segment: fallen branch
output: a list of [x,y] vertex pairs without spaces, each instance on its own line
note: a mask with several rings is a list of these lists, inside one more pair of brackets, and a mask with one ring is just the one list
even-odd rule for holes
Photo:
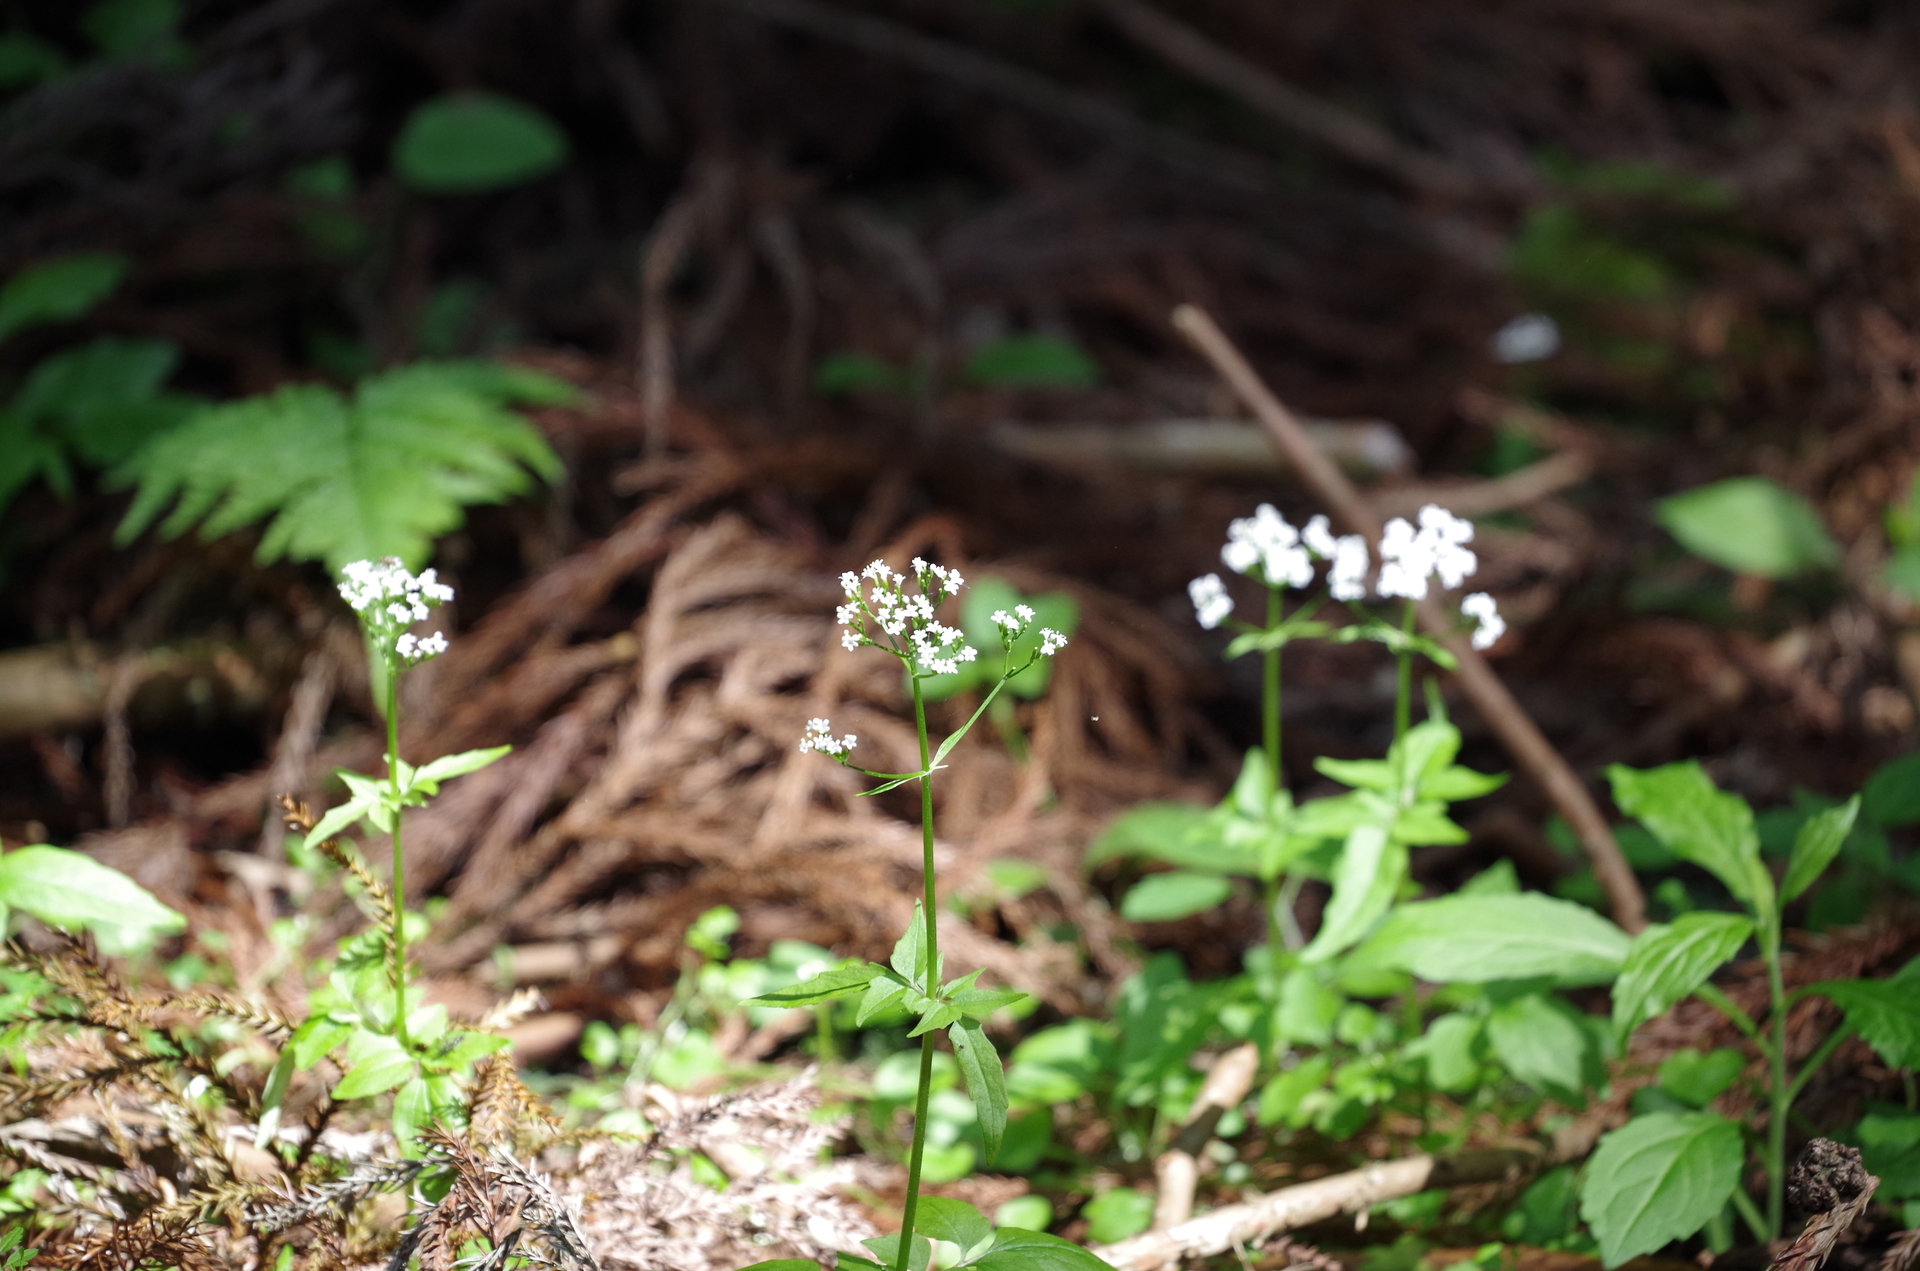
[[1151,1231],[1117,1243],[1093,1248],[1092,1252],[1118,1271],[1154,1271],[1187,1258],[1204,1258],[1257,1244],[1268,1237],[1428,1189],[1516,1179],[1587,1154],[1601,1130],[1597,1123],[1576,1122],[1547,1143],[1475,1150],[1444,1157],[1424,1155],[1380,1163],[1290,1187],[1251,1201],[1222,1207],[1169,1228]]
[[[1417,606],[1421,625],[1456,657],[1456,679],[1478,712],[1500,738],[1518,765],[1538,782],[1576,834],[1607,897],[1613,920],[1631,934],[1645,927],[1645,902],[1643,893],[1586,786],[1528,716],[1476,649],[1455,630],[1455,622],[1430,598]],[[1305,481],[1345,525],[1377,543],[1384,528],[1376,511],[1328,458],[1320,452],[1292,412],[1278,400],[1210,316],[1193,305],[1181,305],[1171,320],[1256,416]]]
[[1199,1175],[1199,1158],[1224,1113],[1242,1102],[1249,1092],[1259,1064],[1259,1048],[1250,1041],[1216,1058],[1183,1125],[1175,1134],[1169,1147],[1156,1160],[1157,1199],[1151,1230],[1162,1231],[1185,1223],[1191,1216]]

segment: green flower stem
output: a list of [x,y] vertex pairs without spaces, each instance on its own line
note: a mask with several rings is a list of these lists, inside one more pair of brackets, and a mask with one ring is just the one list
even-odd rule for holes
[[1410,725],[1412,679],[1412,653],[1410,642],[1414,631],[1416,615],[1415,601],[1408,599],[1403,604],[1402,633],[1406,638],[1397,655],[1397,677],[1394,743],[1398,744],[1408,732]]
[[1764,1243],[1772,1239],[1769,1227],[1764,1216],[1743,1189],[1736,1187],[1731,1198],[1733,1206],[1760,1242]]
[[[928,992],[938,989],[937,907],[934,850],[934,818],[931,761],[922,684],[909,663],[921,770],[925,774],[920,778],[923,848],[924,977]],[[921,1058],[901,1233],[898,1251],[897,1271],[908,1271],[928,1125],[928,1114],[934,1050],[934,1033],[930,1031],[922,1036]]]
[[[1263,738],[1272,774],[1272,793],[1276,794],[1284,785],[1281,754],[1281,650],[1278,646],[1264,651]],[[1281,588],[1268,586],[1267,625],[1269,631],[1278,628],[1283,620],[1284,603]]]
[[1784,1216],[1786,1136],[1789,1112],[1794,1092],[1789,1082],[1787,1068],[1787,1003],[1780,960],[1778,918],[1762,927],[1760,945],[1767,968],[1771,1004],[1773,1041],[1769,1078],[1771,1105],[1767,1136],[1766,1164],[1767,1182],[1766,1230],[1761,1238],[1770,1240],[1779,1234]]
[[386,690],[387,756],[390,786],[394,807],[394,818],[390,836],[392,857],[391,884],[394,918],[392,938],[395,1003],[395,1035],[403,1050],[409,1048],[406,1025],[405,995],[406,979],[405,943],[405,899],[401,825],[397,703],[398,669],[389,660]]

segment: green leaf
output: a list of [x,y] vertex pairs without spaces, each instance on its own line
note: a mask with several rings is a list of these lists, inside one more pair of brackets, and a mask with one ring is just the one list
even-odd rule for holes
[[0,340],[30,326],[78,318],[117,288],[129,264],[125,257],[107,253],[80,253],[53,259],[20,271],[0,287]]
[[254,1143],[255,1148],[263,1150],[274,1140],[281,1118],[283,1105],[295,1067],[295,1052],[289,1045],[282,1052],[269,1072],[260,1099],[261,1114],[257,1125]]
[[351,1025],[337,1021],[321,1014],[313,1014],[293,1032],[285,1052],[292,1056],[295,1068],[303,1071],[311,1068],[340,1044],[353,1032]]
[[926,1004],[923,1013],[908,1035],[910,1039],[955,1024],[963,1018],[963,1014],[958,1007],[948,1003],[934,1002],[931,998],[923,1000]]
[[1641,771],[1616,764],[1608,769],[1616,803],[1628,814],[1643,823],[1672,853],[1713,873],[1737,899],[1765,921],[1775,910],[1772,880],[1761,861],[1751,808],[1743,798],[1718,790],[1696,761],[1687,761]]
[[1485,1029],[1494,1055],[1514,1078],[1543,1092],[1566,1098],[1580,1091],[1590,1037],[1565,1007],[1535,992],[1497,1004],[1490,1012]]
[[924,939],[924,912],[921,902],[916,901],[909,924],[891,952],[889,964],[904,982],[924,991],[934,987],[928,983]]
[[489,765],[508,754],[513,749],[509,744],[497,747],[466,751],[435,760],[414,771],[408,784],[414,788],[429,787],[429,793],[440,782],[475,771]]
[[23,847],[0,856],[0,904],[20,909],[51,925],[72,928],[119,928],[131,933],[176,931],[186,926],[186,920],[126,875],[79,852],[43,844]]
[[1325,911],[1319,931],[1299,956],[1304,963],[1326,962],[1361,940],[1389,908],[1408,869],[1407,848],[1391,840],[1387,827],[1375,822],[1358,825],[1346,840],[1334,874],[1333,893]]
[[[1004,1227],[997,1232],[992,1248],[985,1254],[964,1264],[985,1271],[1113,1271],[1110,1266],[1090,1251],[1077,1244],[1044,1233]],[[1149,1220],[1151,1216],[1151,1198],[1148,1198]]]
[[1458,1012],[1453,1012],[1434,1019],[1424,1034],[1407,1047],[1408,1053],[1425,1057],[1430,1082],[1438,1090],[1451,1093],[1469,1090],[1477,1081],[1482,1067],[1478,1051],[1484,1028],[1483,1020]]
[[[890,1268],[898,1266],[901,1237],[896,1233],[866,1239],[859,1242],[874,1253],[877,1259],[885,1266]],[[932,1248],[931,1243],[926,1237],[916,1232],[912,1238],[909,1248],[908,1271],[926,1271],[931,1259]]]
[[1131,888],[1122,899],[1120,911],[1122,917],[1132,922],[1156,922],[1177,920],[1211,909],[1224,902],[1232,893],[1232,882],[1223,876],[1185,871],[1173,871],[1147,875]]
[[1669,926],[1652,924],[1633,939],[1612,994],[1615,1035],[1622,1044],[1634,1029],[1699,989],[1717,969],[1726,963],[1754,933],[1754,923],[1743,915],[1700,911],[1681,915]]
[[1059,335],[1033,334],[1002,337],[980,348],[967,362],[965,373],[970,382],[987,387],[1004,388],[1047,387],[1086,388],[1099,384],[1099,366],[1073,340]]
[[1399,789],[1398,765],[1387,760],[1341,760],[1323,756],[1314,760],[1314,768],[1323,775],[1356,789],[1369,789],[1384,793],[1393,793]]
[[1841,553],[1811,505],[1798,495],[1765,478],[1739,476],[1660,500],[1655,517],[1688,551],[1738,573],[1776,579],[1837,565]]
[[1005,1076],[999,1056],[977,1020],[969,1018],[957,1021],[948,1031],[948,1036],[981,1125],[986,1160],[990,1163],[998,1153],[1005,1128],[1009,1104]]
[[825,1271],[824,1265],[811,1259],[797,1258],[787,1258],[762,1261],[739,1269],[739,1271]]
[[427,1082],[424,1077],[414,1076],[401,1085],[395,1096],[392,1117],[392,1127],[395,1138],[404,1146],[416,1142],[420,1131],[431,1119],[431,1104]]
[[910,987],[887,975],[880,975],[871,980],[857,1009],[855,1022],[857,1027],[864,1027],[876,1018],[901,1007]]
[[428,1068],[443,1072],[459,1072],[486,1056],[504,1050],[512,1044],[509,1038],[495,1034],[462,1030],[455,1030],[442,1040],[431,1059],[425,1062]]
[[1861,808],[1862,798],[1857,795],[1845,804],[1819,812],[1805,822],[1797,835],[1780,893],[1782,904],[1793,901],[1818,879],[1841,849],[1852,830]]
[[1306,1097],[1325,1086],[1332,1072],[1332,1057],[1323,1051],[1303,1059],[1292,1068],[1283,1070],[1270,1079],[1262,1091],[1257,1105],[1256,1120],[1263,1126],[1284,1123],[1292,1128],[1301,1128],[1312,1116]]
[[833,968],[818,974],[800,983],[767,992],[749,1000],[748,1005],[768,1007],[797,1007],[813,1005],[845,996],[863,988],[883,974],[883,969],[874,963],[861,963]]
[[149,52],[170,42],[180,21],[181,11],[180,0],[99,0],[88,11],[82,23],[83,29],[102,53],[110,57],[124,57]]
[[1291,1043],[1323,1046],[1332,1040],[1334,1021],[1345,1002],[1343,997],[1324,984],[1312,967],[1294,966],[1281,981],[1273,1022],[1280,1036]]
[[1609,1268],[1693,1234],[1719,1213],[1738,1185],[1745,1153],[1738,1125],[1713,1113],[1692,1112],[1647,1114],[1602,1137],[1586,1169],[1581,1190],[1581,1213],[1599,1242],[1604,1265]]
[[1082,1216],[1087,1222],[1087,1239],[1100,1244],[1114,1243],[1145,1231],[1150,1225],[1154,1208],[1154,1198],[1149,1194],[1126,1187],[1117,1187],[1098,1194],[1082,1208]]
[[1368,960],[1399,967],[1434,983],[1483,983],[1500,980],[1546,977],[1566,986],[1609,982],[1618,974],[1630,944],[1626,933],[1584,906],[1530,892],[1525,894],[1460,896],[1403,905],[1396,909],[1366,946]]
[[958,1245],[963,1252],[971,1250],[993,1235],[993,1226],[979,1210],[963,1201],[933,1196],[922,1196],[918,1202],[915,1229],[930,1239],[946,1241]]
[[13,401],[13,409],[27,420],[49,425],[75,454],[92,465],[107,466],[124,461],[152,438],[180,424],[204,406],[198,400],[159,390],[178,362],[178,349],[166,341],[107,337],[59,352],[38,362]]
[[550,478],[559,473],[559,462],[538,432],[508,404],[549,402],[571,391],[551,378],[492,363],[425,363],[381,373],[362,382],[351,400],[320,384],[292,385],[262,396],[213,407],[156,439],[114,471],[115,480],[139,485],[134,501],[115,535],[126,544],[169,508],[160,532],[171,537],[196,527],[208,538],[268,519],[257,555],[264,562],[284,557],[321,560],[336,570],[350,560],[397,556],[417,565],[428,557],[434,540],[461,524],[466,506],[503,501],[528,489],[532,475]]
[[356,822],[368,816],[374,807],[378,806],[377,797],[356,796],[332,808],[320,818],[306,836],[308,841],[316,844],[335,837]]
[[1866,781],[1862,795],[1862,814],[1868,824],[1886,827],[1900,827],[1920,821],[1920,750],[1893,759],[1879,768]]
[[1677,1099],[1695,1108],[1702,1108],[1727,1090],[1739,1077],[1745,1066],[1745,1057],[1738,1051],[1725,1046],[1706,1053],[1689,1048],[1678,1050],[1662,1061],[1658,1071],[1659,1086]]
[[1892,1068],[1920,1069],[1920,958],[1916,958],[1893,976],[1881,981],[1827,981],[1812,986],[1842,1007],[1849,1026],[1859,1033]]
[[1009,989],[970,989],[952,994],[950,998],[951,1003],[969,1017],[983,1021],[999,1009],[1016,1004],[1028,997],[1026,993]]
[[1220,820],[1211,809],[1180,802],[1151,802],[1138,805],[1114,821],[1089,847],[1084,862],[1089,869],[1114,857],[1135,856],[1144,857],[1192,870],[1211,872],[1252,874],[1254,862],[1250,854],[1236,851],[1221,840]]
[[1887,1115],[1872,1113],[1861,1118],[1858,1129],[1863,1164],[1868,1172],[1881,1180],[1879,1195],[1883,1202],[1900,1198],[1920,1198],[1920,1116]]
[[836,395],[872,390],[903,394],[910,392],[913,385],[913,374],[874,356],[854,351],[840,351],[828,355],[816,366],[813,378],[813,388],[822,394]]
[[69,64],[67,57],[58,47],[27,32],[16,30],[0,35],[0,89],[12,89],[25,87],[59,77],[67,71]]
[[355,1031],[347,1044],[347,1073],[331,1092],[336,1100],[365,1097],[393,1089],[415,1075],[415,1062],[393,1037],[360,1029]]
[[395,141],[392,156],[395,171],[408,187],[431,194],[465,194],[489,191],[520,184],[554,172],[566,162],[569,150],[567,136],[544,112],[513,98],[482,92],[460,92],[429,99],[412,110]]

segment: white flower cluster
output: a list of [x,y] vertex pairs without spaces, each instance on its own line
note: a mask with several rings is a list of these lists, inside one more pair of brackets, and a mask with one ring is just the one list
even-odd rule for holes
[[1476,619],[1477,627],[1471,638],[1471,644],[1476,649],[1484,650],[1495,644],[1505,632],[1507,628],[1505,621],[1499,616],[1494,599],[1489,593],[1480,592],[1467,595],[1461,602],[1462,615]]
[[1310,555],[1301,543],[1299,530],[1286,521],[1271,504],[1261,504],[1253,517],[1234,520],[1229,526],[1228,540],[1221,552],[1222,562],[1237,573],[1249,574],[1258,566],[1264,581],[1270,586],[1306,587],[1312,583],[1314,569]]
[[832,735],[830,721],[822,717],[809,720],[807,734],[799,744],[799,750],[803,753],[814,751],[836,757],[844,756],[857,744],[857,736],[851,733],[840,739]]
[[427,619],[432,608],[453,598],[453,589],[437,581],[437,573],[431,567],[415,577],[398,558],[388,557],[377,562],[364,560],[345,565],[338,591],[359,616],[370,637],[377,643],[392,648],[400,658],[412,664],[443,653],[449,645],[441,631],[422,638],[405,629],[413,623]]
[[[842,645],[850,651],[871,644],[911,658],[935,673],[954,673],[960,664],[977,659],[977,651],[964,643],[963,633],[936,621],[935,607],[965,586],[960,572],[914,558],[913,571],[919,594],[905,592],[906,578],[877,559],[858,574],[848,571],[839,577],[847,599],[836,611],[836,620],[843,626]],[[862,580],[869,584],[863,597]],[[875,628],[884,637],[875,639]]]
[[[1365,597],[1369,557],[1365,541],[1359,534],[1335,538],[1324,515],[1313,516],[1302,530],[1293,526],[1270,504],[1261,504],[1253,517],[1232,521],[1221,559],[1230,569],[1246,575],[1258,567],[1263,581],[1274,587],[1305,588],[1313,583],[1316,558],[1329,563],[1327,579],[1333,597],[1347,602]],[[1232,613],[1234,605],[1219,575],[1211,574],[1192,580],[1188,590],[1201,626],[1213,630]]]
[[1328,578],[1332,598],[1342,601],[1355,601],[1365,597],[1369,557],[1365,539],[1357,533],[1336,538],[1330,532],[1328,520],[1324,515],[1317,515],[1310,519],[1302,533],[1302,541],[1317,556],[1330,563]]
[[1212,573],[1192,580],[1188,585],[1189,596],[1195,608],[1197,620],[1204,629],[1214,629],[1232,613],[1235,603],[1226,592],[1225,586],[1219,575]]
[[[1017,604],[1011,615],[1003,610],[997,610],[991,616],[991,620],[1002,629],[1004,643],[1011,649],[1015,641],[1025,634],[1036,616],[1035,611],[1027,604]],[[1048,627],[1041,627],[1040,631],[1041,641],[1039,656],[1052,657],[1069,642],[1064,635]]]
[[1379,596],[1418,600],[1426,597],[1429,579],[1438,575],[1445,589],[1456,589],[1477,567],[1477,556],[1464,546],[1475,536],[1473,524],[1432,503],[1420,509],[1418,532],[1405,519],[1396,517],[1387,523],[1380,545],[1382,564],[1376,589]]

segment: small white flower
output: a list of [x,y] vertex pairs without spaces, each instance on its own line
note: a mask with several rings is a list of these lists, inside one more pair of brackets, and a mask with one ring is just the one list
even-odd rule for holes
[[1461,614],[1477,619],[1478,626],[1471,638],[1473,648],[1482,650],[1492,647],[1506,631],[1507,625],[1497,612],[1496,603],[1489,593],[1471,593],[1461,601]]
[[1313,553],[1324,560],[1331,560],[1335,558],[1338,546],[1337,541],[1331,533],[1328,518],[1323,514],[1317,514],[1308,521],[1302,532],[1302,540]]
[[1224,583],[1216,573],[1191,580],[1188,589],[1190,598],[1195,608],[1198,622],[1204,629],[1215,629],[1233,612],[1234,602],[1226,591]]
[[964,643],[964,633],[931,620],[913,630],[911,637],[915,650],[915,658],[922,667],[939,674],[956,674],[960,664],[975,661],[978,655],[976,649]]
[[1040,650],[1040,656],[1053,656],[1068,643],[1067,638],[1063,635],[1051,629],[1042,627],[1040,632],[1042,639],[1042,644]]
[[1300,534],[1271,504],[1261,504],[1253,517],[1237,519],[1229,525],[1229,540],[1222,550],[1222,561],[1237,573],[1250,573],[1258,565],[1266,583],[1271,586],[1305,587],[1311,584],[1313,573],[1312,558],[1300,542]]
[[418,642],[415,636],[411,632],[401,634],[396,641],[396,650],[401,657],[411,661],[415,660]]
[[1427,580],[1433,571],[1432,554],[1428,542],[1416,534],[1411,524],[1402,518],[1395,517],[1386,524],[1379,546],[1381,569],[1375,589],[1382,598],[1400,597],[1415,600],[1424,599],[1427,593]]
[[1340,537],[1333,545],[1329,575],[1330,592],[1334,599],[1342,601],[1357,601],[1364,597],[1366,589],[1365,582],[1369,564],[1369,556],[1364,538],[1356,534]]
[[420,640],[418,645],[422,657],[432,657],[445,652],[448,647],[448,642],[443,633],[437,631],[430,635]]
[[996,610],[991,616],[991,621],[1010,635],[1017,635],[1023,624],[1019,619],[1009,614],[1004,610]]
[[837,738],[832,735],[830,721],[823,718],[814,718],[808,721],[807,733],[798,747],[801,753],[812,751],[837,757],[846,755],[857,744],[857,735],[849,734],[843,738]]
[[1456,588],[1477,569],[1477,557],[1463,546],[1474,538],[1474,528],[1471,522],[1457,517],[1438,505],[1428,504],[1420,510],[1421,536],[1427,540],[1432,559],[1433,572],[1439,575],[1445,589]]

